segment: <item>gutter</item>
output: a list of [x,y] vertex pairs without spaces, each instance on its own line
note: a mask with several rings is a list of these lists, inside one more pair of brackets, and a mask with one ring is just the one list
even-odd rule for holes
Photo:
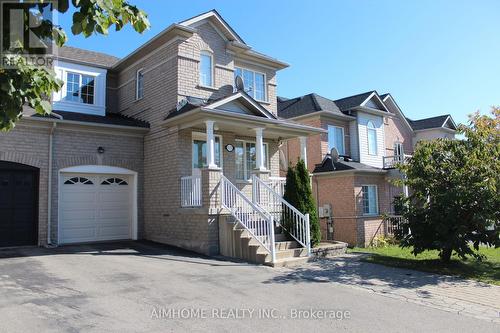
[[[53,137],[58,123],[54,120],[49,136],[49,142],[48,165],[48,186],[47,195],[48,199],[47,206],[47,247],[53,247],[51,236],[51,229],[52,207],[52,182],[53,160]],[[63,117],[61,115],[54,113],[51,114],[60,120],[63,120]]]
[[312,175],[317,177],[339,175],[352,173],[359,174],[378,174],[382,175],[387,173],[387,170],[383,169],[377,170],[366,170],[352,169],[350,170],[346,170],[332,171],[326,172],[312,173]]

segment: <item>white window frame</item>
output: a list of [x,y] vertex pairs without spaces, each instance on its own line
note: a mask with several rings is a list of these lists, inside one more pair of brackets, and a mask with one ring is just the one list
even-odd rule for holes
[[[362,203],[363,215],[366,216],[375,216],[379,215],[379,199],[378,186],[374,184],[363,184],[361,185]],[[364,207],[364,199],[365,201],[363,187],[374,187],[375,189],[375,203],[376,211],[374,212],[365,212]],[[368,207],[370,206],[368,202]]]
[[[64,97],[64,102],[77,104],[80,105],[96,105],[96,95],[97,77],[93,75],[88,74],[70,70],[66,70],[64,74],[64,93],[65,99]],[[68,74],[77,75],[79,76],[78,91],[78,96],[80,100],[81,98],[81,93],[83,76],[92,77],[94,82],[93,93],[93,102],[91,103],[84,103],[83,101],[79,101],[67,100],[66,98],[68,91],[67,92],[68,80]]]
[[[136,75],[136,100],[139,100],[143,98],[144,96],[144,70],[145,69],[141,68],[137,70]],[[139,91],[139,75],[142,74],[142,91]],[[140,95],[139,93],[141,92],[142,94]]]
[[[207,136],[206,133],[202,132],[192,132],[191,143],[191,168],[194,169],[193,166],[193,153],[192,149],[193,149],[194,140],[204,140],[208,144],[207,140]],[[224,161],[223,154],[223,150],[224,146],[223,145],[222,136],[218,134],[214,134],[214,142],[216,146],[215,138],[219,138],[219,142],[220,148],[219,146],[220,152],[220,168],[223,169],[223,159]],[[215,155],[215,150],[214,153]]]
[[[240,139],[236,139],[235,142],[242,142],[243,144],[243,174],[246,178],[247,172],[247,153],[246,144],[248,143],[255,144],[256,146],[256,141],[246,140]],[[270,167],[269,154],[269,144],[265,142],[264,141],[263,145],[266,146],[266,157],[265,155],[266,161],[266,167],[269,171]],[[235,152],[235,179],[239,182],[251,182],[251,177],[247,179],[236,178],[237,171],[236,168],[236,160],[237,156]]]
[[[398,161],[401,162],[404,160],[404,146],[402,142],[396,141],[394,144],[393,151],[393,155],[396,161],[396,157],[399,157]],[[398,150],[402,151],[401,152],[401,154],[398,154]],[[400,149],[397,148],[399,147]]]
[[[199,85],[202,87],[214,88],[215,86],[215,71],[214,56],[212,52],[208,50],[201,50],[200,52],[199,79]],[[211,82],[208,86],[202,82],[202,71],[201,60],[203,55],[209,56],[211,60],[210,63]]]
[[[342,133],[342,144],[343,152],[341,153],[339,152],[340,155],[344,155],[346,154],[345,143],[345,131],[344,127],[333,125],[328,125],[328,130],[331,128],[337,128],[341,129]],[[330,137],[328,137],[328,143],[330,143]],[[329,146],[329,151],[334,147],[332,147]],[[328,136],[330,133],[331,132],[328,132]],[[335,134],[334,137],[335,139]]]
[[[235,75],[237,69],[241,70],[243,74],[244,69],[245,70],[251,72],[252,72],[253,77],[253,81],[252,94],[248,94],[257,101],[261,102],[268,103],[268,92],[267,81],[267,77],[266,73],[239,66],[235,66]],[[255,78],[255,74],[258,74],[263,75],[264,79],[264,100],[257,99],[255,96],[255,86],[256,82]]]
[[[368,121],[366,126],[367,132],[367,150],[369,155],[376,156],[378,155],[378,146],[377,133],[377,129],[372,120]],[[375,142],[375,152],[371,152],[370,149],[370,131],[373,131],[375,134],[374,138]],[[372,124],[373,128],[370,127],[370,124]]]

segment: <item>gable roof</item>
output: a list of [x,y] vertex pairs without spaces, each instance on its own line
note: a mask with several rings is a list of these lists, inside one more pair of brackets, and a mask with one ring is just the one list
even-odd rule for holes
[[283,118],[291,118],[322,111],[330,112],[334,115],[345,117],[346,116],[339,108],[334,101],[313,93],[292,99],[288,99],[281,97],[277,97],[278,107],[278,115]]
[[99,67],[110,68],[120,60],[119,58],[114,56],[99,52],[92,51],[69,46],[64,46],[57,49],[57,58],[63,60],[67,60],[80,63]]
[[236,32],[222,17],[215,9],[206,12],[195,16],[180,22],[178,24],[182,26],[196,26],[200,22],[207,19],[214,24],[215,24],[216,28],[219,32],[223,33],[229,41],[234,41],[247,45],[243,40]]
[[411,126],[413,130],[422,130],[436,128],[440,128],[445,127],[446,123],[451,119],[451,126],[446,127],[453,130],[457,129],[451,115],[447,114],[448,115],[442,115],[434,117],[426,118],[418,120],[412,120],[408,118],[407,119]]
[[346,111],[355,107],[358,107],[362,105],[375,91],[369,91],[367,92],[335,100],[335,103],[341,111]]
[[274,115],[262,106],[244,91],[238,91],[217,99],[205,99],[189,96],[184,100],[184,105],[171,111],[165,119],[169,119],[201,107],[208,109],[217,109],[227,103],[238,100],[242,102],[242,104],[254,113],[255,115],[264,117],[270,119],[277,119]]

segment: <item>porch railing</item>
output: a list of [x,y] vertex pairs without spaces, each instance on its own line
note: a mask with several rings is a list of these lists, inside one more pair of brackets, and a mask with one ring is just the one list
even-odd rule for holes
[[269,177],[269,185],[272,189],[283,197],[285,192],[286,177]]
[[252,179],[253,188],[252,191],[253,197],[253,201],[261,207],[272,216],[276,224],[282,227],[299,243],[307,249],[309,256],[311,252],[309,214],[303,214],[285,200],[283,198],[280,194],[276,192],[268,185],[258,177],[253,174]]
[[186,176],[181,178],[181,207],[202,207],[202,195],[201,180],[201,176]]
[[383,167],[386,169],[395,168],[396,164],[401,163],[406,163],[411,159],[412,155],[410,155],[404,154],[404,155],[384,156],[383,159]]
[[275,237],[273,216],[263,210],[242,193],[237,187],[228,180],[225,176],[221,175],[220,187],[221,191],[221,199],[222,207],[228,210],[231,214],[250,234],[254,238],[264,247],[266,251],[270,253],[272,258],[272,263],[276,262],[275,245]]
[[404,218],[403,216],[399,215],[389,215],[384,218],[385,232],[386,235],[390,235],[392,236],[402,229],[402,222]]

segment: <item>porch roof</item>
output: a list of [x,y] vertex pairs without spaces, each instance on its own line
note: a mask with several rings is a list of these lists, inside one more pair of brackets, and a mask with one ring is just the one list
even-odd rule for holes
[[180,129],[204,127],[207,120],[215,121],[217,130],[231,132],[236,132],[243,136],[254,136],[256,128],[264,128],[264,137],[275,139],[288,139],[297,137],[314,135],[327,132],[326,130],[319,128],[281,119],[271,118],[253,115],[236,113],[215,108],[211,108],[200,106],[172,117],[165,119],[161,125],[168,127],[178,126]]

